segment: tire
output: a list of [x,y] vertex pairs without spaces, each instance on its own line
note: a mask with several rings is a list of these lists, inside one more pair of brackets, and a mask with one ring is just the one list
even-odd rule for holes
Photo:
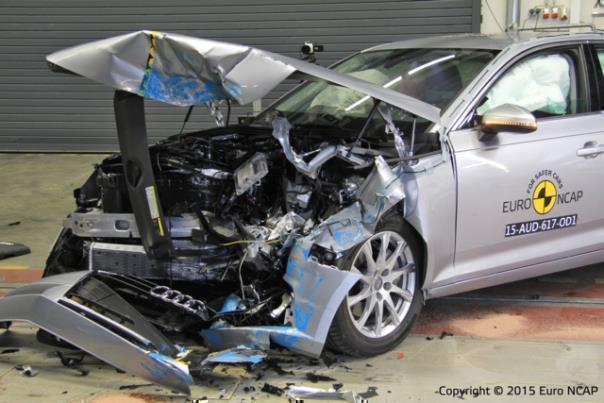
[[[346,271],[353,270],[365,276],[351,290],[339,307],[337,311],[328,334],[327,346],[341,353],[359,357],[368,357],[383,353],[394,348],[407,336],[419,314],[423,303],[421,288],[421,277],[422,259],[420,243],[417,236],[410,226],[397,214],[390,214],[383,218],[372,237],[359,245],[343,258],[339,268]],[[386,258],[381,270],[371,270],[367,260],[367,249],[380,267],[378,247],[387,242],[389,246],[386,253]],[[400,241],[403,241],[398,257],[393,260],[389,259],[397,252]],[[395,270],[387,270],[386,261],[392,261]],[[388,293],[394,312],[386,307],[388,297]],[[377,326],[379,315],[380,306],[382,311],[381,325]],[[371,309],[367,309],[372,300],[374,305]]]

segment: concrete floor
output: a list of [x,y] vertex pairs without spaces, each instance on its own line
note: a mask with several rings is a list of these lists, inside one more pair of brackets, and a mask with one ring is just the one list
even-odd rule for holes
[[[258,391],[265,382],[281,387],[290,382],[299,385],[328,388],[335,382],[344,383],[342,390],[362,392],[376,386],[378,395],[368,400],[372,402],[423,401],[427,402],[456,401],[456,397],[440,396],[439,387],[453,388],[488,387],[490,394],[477,397],[479,402],[604,402],[604,264],[559,274],[428,302],[412,335],[393,351],[367,360],[340,358],[328,367],[323,362],[313,365],[306,360],[284,353],[277,353],[285,370],[292,370],[293,375],[279,375],[275,371],[260,368],[250,372],[241,369],[220,367],[193,388],[193,398],[207,397],[212,401],[251,402],[285,402],[287,398],[272,396]],[[44,155],[0,154],[0,240],[27,243],[32,249],[32,254],[0,261],[0,295],[19,285],[39,278],[48,251],[60,227],[61,219],[73,209],[72,189],[82,184],[101,155]],[[144,380],[120,373],[91,357],[87,357],[82,366],[91,372],[82,378],[76,370],[63,367],[55,353],[57,349],[36,343],[34,328],[26,324],[16,324],[10,331],[0,333],[0,402],[125,402],[186,401],[162,388],[149,386],[120,390],[120,386],[146,384]],[[598,386],[599,390],[592,396],[570,396],[567,388],[578,385]],[[40,373],[34,378],[22,376],[14,367],[20,364],[29,364]],[[304,378],[307,371],[332,377],[337,381],[313,383]],[[493,395],[495,386],[503,386],[504,396]],[[515,387],[516,396],[506,395],[510,387]],[[455,335],[438,338],[444,331]],[[535,387],[535,396],[528,395],[531,387]],[[257,390],[246,393],[251,385]]]

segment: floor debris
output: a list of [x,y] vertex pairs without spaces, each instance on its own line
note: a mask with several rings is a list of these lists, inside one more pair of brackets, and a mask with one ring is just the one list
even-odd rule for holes
[[131,384],[119,386],[119,390],[132,390],[143,387],[156,386],[153,384],[149,384],[149,383],[147,384]]
[[19,221],[16,221],[8,223],[8,226],[17,226],[21,224],[21,222]]
[[377,389],[377,387],[373,386],[369,386],[366,392],[358,393],[358,396],[362,398],[367,399],[378,396]]
[[1,351],[0,350],[0,355],[6,354],[10,354],[15,353],[20,351],[20,349],[16,348],[11,348],[9,349],[5,349]]
[[288,364],[293,363],[293,360],[288,361],[288,360],[277,358],[270,358],[270,357],[264,360],[267,366],[267,369],[271,369],[279,375],[295,375],[293,371],[289,370],[289,371],[284,370],[281,366],[280,364],[283,363]]
[[306,373],[306,379],[307,379],[313,383],[324,382],[328,382],[335,381],[337,380],[333,378],[328,376],[317,374],[310,372]]
[[443,330],[439,337],[440,340],[444,339],[446,337],[454,336],[454,334],[450,332],[444,331]]
[[209,354],[203,361],[201,365],[202,367],[207,365],[216,364],[245,364],[256,365],[263,361],[267,356],[266,352],[241,346],[239,347],[233,348]]
[[366,398],[358,394],[356,394],[350,391],[339,391],[331,389],[328,390],[311,387],[301,386],[293,386],[288,389],[287,396],[290,402],[302,402],[306,399],[323,400],[333,401],[336,400],[347,401],[353,403],[361,403],[366,402]]
[[264,383],[264,384],[261,390],[263,392],[278,396],[282,396],[285,392],[284,389],[267,383]]
[[27,365],[18,365],[14,367],[18,372],[25,376],[30,377],[34,377],[38,375],[38,371],[33,369],[31,366]]
[[396,353],[396,358],[399,360],[403,359],[405,357],[405,353],[400,351]]
[[79,372],[80,376],[86,376],[90,373],[89,369],[83,368],[81,364],[86,355],[85,353],[79,352],[68,354],[63,353],[57,350],[56,354],[60,359],[63,366],[67,368],[72,369]]

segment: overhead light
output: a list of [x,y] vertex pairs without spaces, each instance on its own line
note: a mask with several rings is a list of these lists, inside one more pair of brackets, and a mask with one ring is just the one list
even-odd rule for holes
[[[356,107],[370,99],[370,97],[368,96],[364,96],[364,97],[357,101],[352,104],[345,109],[346,113],[352,109],[356,108]],[[395,84],[396,83],[402,80],[402,76],[399,76],[394,79],[390,81],[383,85],[383,88],[388,88]]]
[[439,58],[426,63],[419,66],[409,71],[408,74],[411,75],[415,74],[420,71],[425,69],[436,64],[455,58],[455,54],[450,54],[450,55]]

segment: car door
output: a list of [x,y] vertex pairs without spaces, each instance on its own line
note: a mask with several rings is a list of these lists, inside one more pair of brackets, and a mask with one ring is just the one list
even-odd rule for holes
[[604,143],[604,118],[598,108],[595,112],[590,97],[588,67],[583,46],[573,45],[538,50],[517,59],[505,69],[479,99],[474,110],[478,118],[488,109],[507,103],[523,106],[537,117],[538,129],[532,133],[518,134],[503,132],[482,140],[478,124],[450,133],[457,173],[458,196],[455,265],[453,270],[442,274],[444,283],[483,276],[577,255],[604,248],[604,192],[601,188],[604,157],[592,154],[594,146]]

